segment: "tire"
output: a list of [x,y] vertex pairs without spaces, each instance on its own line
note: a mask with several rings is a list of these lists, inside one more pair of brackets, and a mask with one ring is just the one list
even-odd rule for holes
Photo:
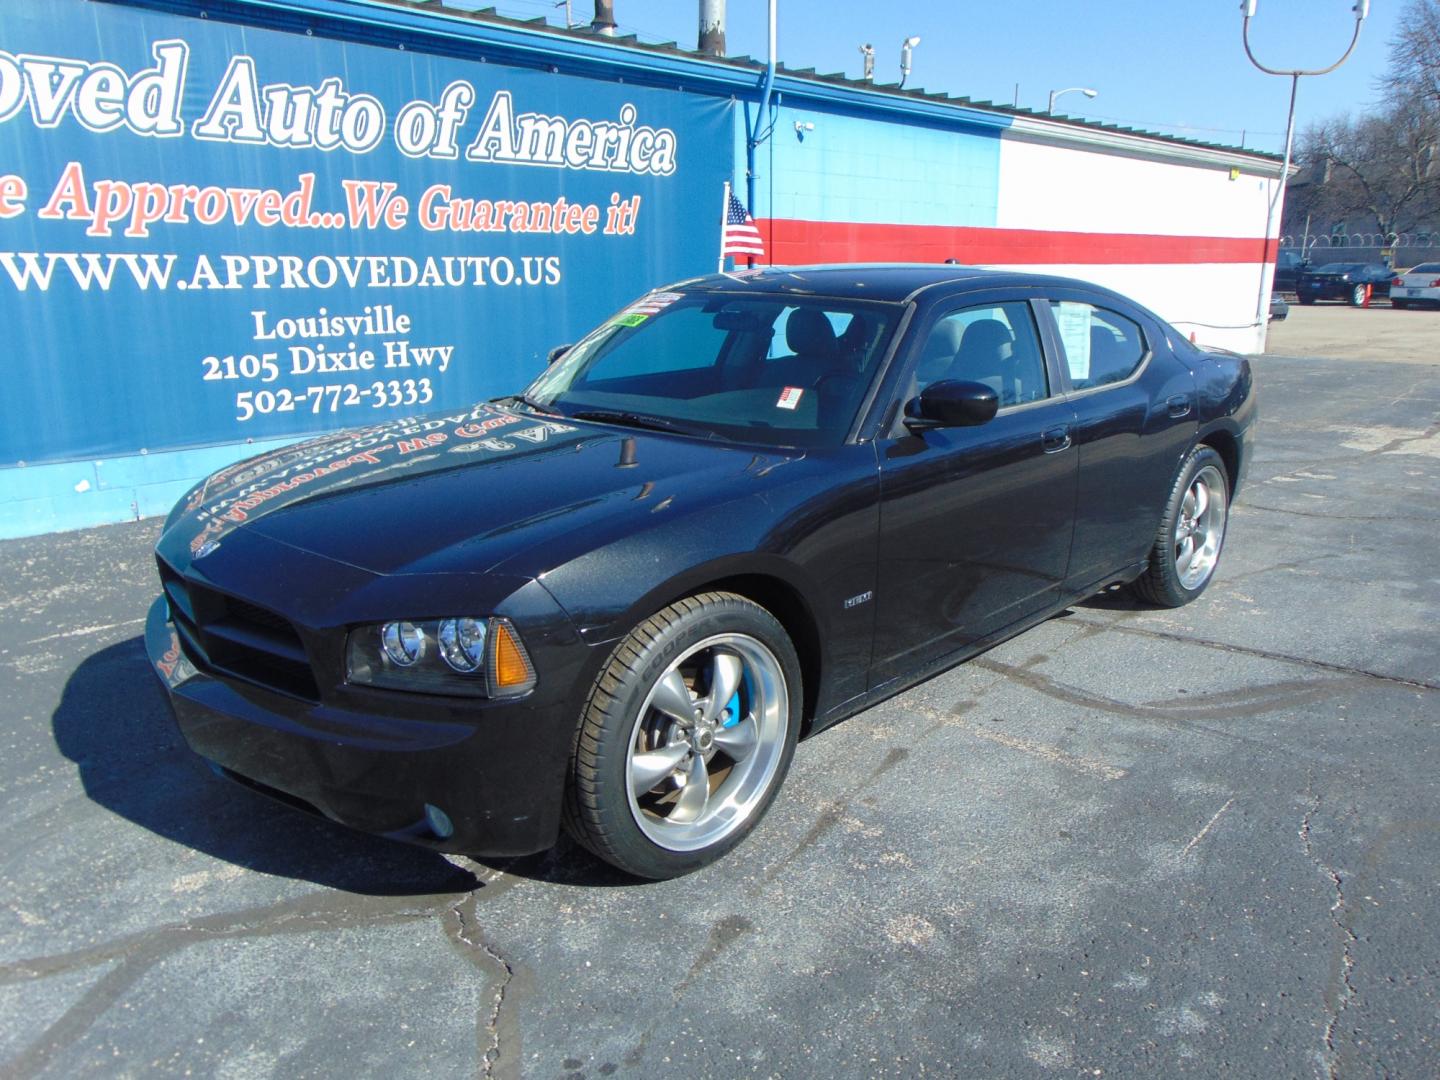
[[573,751],[563,817],[568,833],[595,855],[635,877],[660,880],[686,874],[716,860],[745,839],[771,805],[789,769],[802,717],[802,677],[798,656],[782,625],[768,611],[744,597],[720,591],[683,598],[642,622],[617,646],[594,684],[582,712]]
[[1392,307],[1398,310],[1404,310],[1408,309],[1410,305],[1409,301],[1403,300],[1391,300]]
[[1366,286],[1362,285],[1354,285],[1350,292],[1348,300],[1350,305],[1355,307],[1359,307],[1364,305],[1366,297]]
[[[1148,568],[1134,584],[1135,593],[1153,605],[1169,608],[1181,607],[1198,597],[1211,582],[1222,551],[1228,518],[1230,482],[1222,457],[1209,446],[1200,445],[1190,452],[1178,472],[1152,547]],[[1197,514],[1195,504],[1204,502]]]
[[1298,302],[1304,305],[1311,305],[1315,302],[1315,298],[1313,296],[1297,295]]

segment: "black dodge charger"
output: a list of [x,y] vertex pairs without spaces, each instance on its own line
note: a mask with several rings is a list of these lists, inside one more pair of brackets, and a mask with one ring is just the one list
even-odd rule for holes
[[231,779],[353,827],[443,850],[501,856],[548,848],[563,826],[595,854],[640,877],[670,877],[709,863],[742,840],[777,796],[799,736],[829,726],[1118,582],[1158,606],[1181,606],[1206,589],[1222,550],[1228,511],[1248,462],[1255,401],[1246,359],[1199,349],[1147,310],[1109,291],[1067,279],[932,266],[841,266],[761,270],[699,278],[647,295],[568,349],[522,394],[469,408],[332,434],[235,465],[198,484],[172,512],[156,548],[163,593],[147,620],[146,643],[189,745]]

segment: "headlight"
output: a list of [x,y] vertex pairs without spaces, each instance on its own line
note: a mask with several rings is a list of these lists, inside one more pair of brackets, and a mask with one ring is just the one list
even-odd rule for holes
[[485,624],[474,618],[465,617],[456,619],[446,619],[439,624],[438,638],[442,657],[449,666],[459,673],[468,674],[476,672],[483,664],[487,633]]
[[353,684],[444,695],[500,698],[522,695],[535,687],[537,674],[518,633],[508,619],[465,616],[434,620],[400,620],[358,628],[350,632],[347,645],[347,678]]

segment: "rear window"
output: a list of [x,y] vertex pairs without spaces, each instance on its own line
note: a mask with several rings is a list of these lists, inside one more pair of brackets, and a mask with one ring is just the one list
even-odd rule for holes
[[1414,273],[1440,273],[1440,262],[1433,262],[1417,265],[1407,272]]
[[1355,272],[1362,269],[1362,264],[1331,263],[1321,266],[1318,272],[1323,273],[1346,273]]

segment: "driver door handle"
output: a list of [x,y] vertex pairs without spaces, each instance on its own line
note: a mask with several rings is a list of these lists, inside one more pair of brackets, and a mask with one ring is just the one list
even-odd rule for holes
[[1070,425],[1060,425],[1045,430],[1041,434],[1043,452],[1047,454],[1059,453],[1069,448],[1072,443]]

